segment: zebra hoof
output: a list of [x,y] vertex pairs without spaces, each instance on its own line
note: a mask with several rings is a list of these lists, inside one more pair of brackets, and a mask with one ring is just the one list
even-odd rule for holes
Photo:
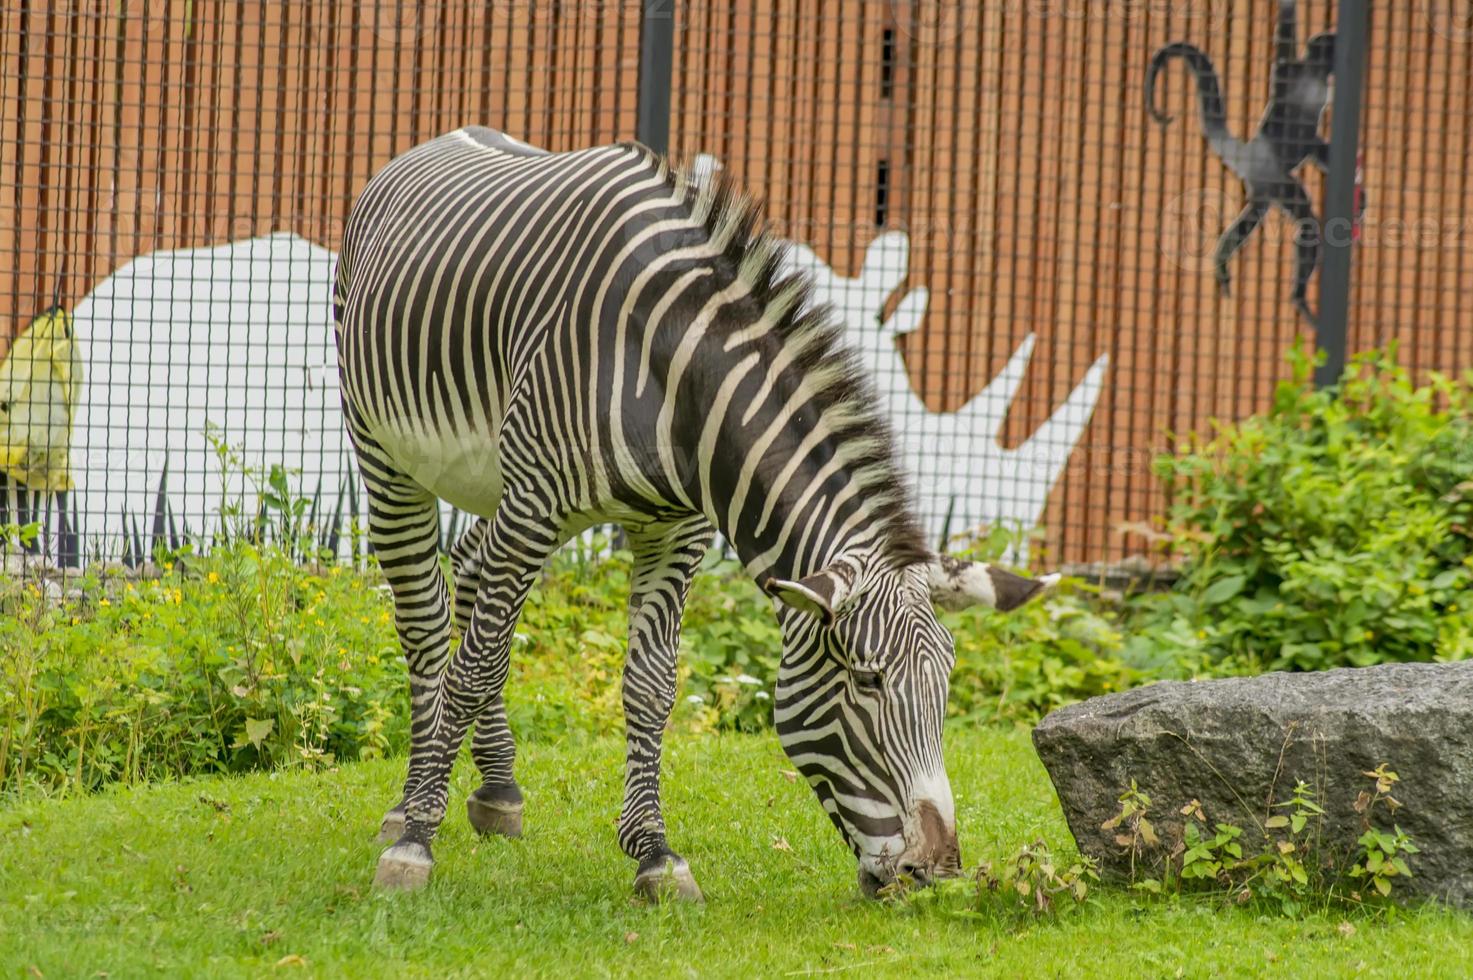
[[635,879],[635,891],[638,896],[648,901],[657,903],[672,900],[700,903],[705,900],[685,860],[675,855],[667,854],[658,857],[642,866]]
[[434,861],[428,848],[421,844],[413,843],[403,843],[394,845],[383,852],[379,859],[374,879],[374,887],[388,891],[416,891],[428,884]]
[[[521,837],[523,804],[518,790],[512,785],[509,794],[506,788],[482,786],[470,795],[466,800],[467,816],[474,830],[481,835],[493,834],[510,838]],[[516,798],[508,798],[514,793]]]
[[405,812],[401,805],[392,809],[384,816],[376,841],[381,844],[393,844],[402,837],[405,829]]

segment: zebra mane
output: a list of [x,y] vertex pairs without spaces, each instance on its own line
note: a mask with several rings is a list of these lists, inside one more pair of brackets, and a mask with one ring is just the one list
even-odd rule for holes
[[783,272],[782,263],[787,246],[768,225],[762,204],[745,193],[723,169],[702,178],[658,155],[658,162],[675,192],[683,197],[692,217],[704,225],[711,243],[722,251],[714,263],[733,280],[738,278],[749,286],[753,318],[761,317],[774,323],[771,333],[780,347],[793,349],[792,366],[815,390],[825,418],[838,439],[859,450],[864,462],[847,466],[850,479],[855,480],[871,504],[883,556],[899,566],[931,560],[933,553],[914,514],[909,484],[900,465],[892,428],[878,408],[880,401],[874,383],[845,334],[845,328],[828,304],[815,303],[813,279],[805,272]]

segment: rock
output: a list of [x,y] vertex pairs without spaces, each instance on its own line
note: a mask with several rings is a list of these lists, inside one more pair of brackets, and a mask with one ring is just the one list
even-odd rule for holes
[[1284,673],[1194,683],[1166,682],[1094,699],[1053,712],[1033,732],[1034,745],[1048,771],[1081,852],[1098,858],[1105,873],[1127,875],[1131,856],[1115,839],[1120,830],[1100,826],[1121,811],[1120,797],[1133,780],[1151,800],[1149,817],[1162,844],[1141,854],[1159,863],[1183,838],[1183,805],[1198,800],[1209,822],[1241,826],[1245,854],[1261,850],[1269,843],[1262,826],[1271,803],[1288,799],[1298,779],[1310,785],[1325,811],[1319,856],[1357,854],[1365,818],[1354,809],[1359,794],[1375,787],[1364,773],[1384,763],[1401,777],[1391,794],[1404,805],[1391,816],[1376,806],[1371,823],[1386,831],[1399,824],[1421,852],[1407,857],[1414,877],[1395,882],[1395,894],[1427,896],[1473,908],[1473,662],[1444,664],[1398,664],[1297,674]]

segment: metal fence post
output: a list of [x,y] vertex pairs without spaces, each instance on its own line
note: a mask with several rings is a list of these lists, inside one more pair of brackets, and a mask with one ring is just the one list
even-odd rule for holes
[[641,13],[636,134],[637,140],[661,154],[668,153],[673,50],[674,16],[674,0],[643,0]]
[[1316,346],[1325,354],[1324,363],[1316,369],[1314,380],[1318,388],[1338,383],[1346,362],[1354,238],[1356,177],[1368,27],[1368,0],[1339,0],[1336,30],[1332,127],[1323,237],[1325,255],[1320,280],[1320,305],[1316,333]]

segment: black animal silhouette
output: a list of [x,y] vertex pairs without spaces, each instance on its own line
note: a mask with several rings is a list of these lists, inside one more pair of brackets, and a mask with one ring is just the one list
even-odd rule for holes
[[1181,58],[1196,78],[1204,137],[1221,162],[1245,184],[1245,208],[1220,236],[1214,255],[1215,276],[1225,296],[1231,287],[1228,263],[1262,221],[1271,206],[1277,206],[1295,223],[1296,265],[1291,300],[1309,320],[1315,319],[1307,304],[1307,286],[1320,257],[1321,227],[1305,189],[1293,172],[1307,159],[1323,171],[1328,170],[1328,145],[1319,135],[1320,122],[1329,100],[1335,41],[1334,33],[1322,33],[1310,38],[1304,58],[1297,57],[1295,0],[1280,0],[1270,100],[1253,138],[1245,143],[1228,132],[1218,75],[1206,54],[1188,42],[1173,42],[1154,54],[1145,77],[1145,101],[1151,116],[1164,125],[1174,118],[1160,111],[1155,100],[1156,76],[1174,58]]

